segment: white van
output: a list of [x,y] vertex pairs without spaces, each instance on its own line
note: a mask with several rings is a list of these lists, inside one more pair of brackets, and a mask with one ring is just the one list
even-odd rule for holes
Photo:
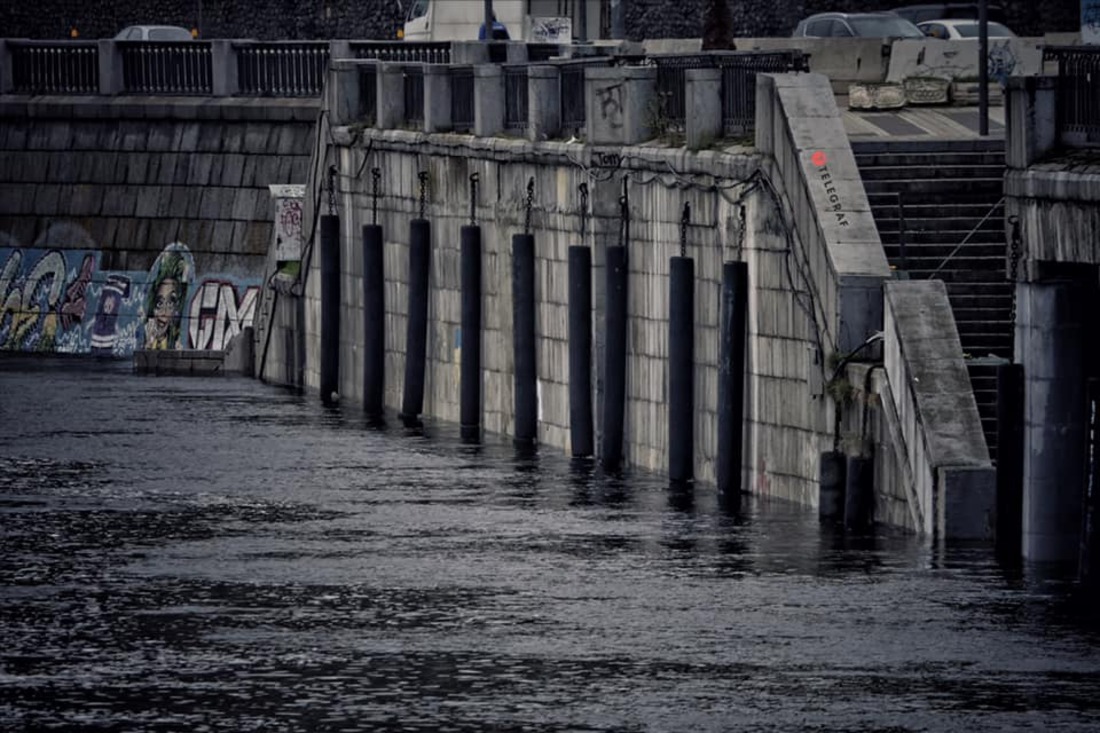
[[[600,2],[580,0],[493,0],[492,7],[497,21],[494,25],[494,38],[502,39],[506,32],[508,39],[552,43],[571,43],[580,11],[588,10],[589,37],[598,35],[592,31],[600,27]],[[402,37],[408,41],[478,40],[484,19],[485,7],[484,0],[406,0],[408,7]]]

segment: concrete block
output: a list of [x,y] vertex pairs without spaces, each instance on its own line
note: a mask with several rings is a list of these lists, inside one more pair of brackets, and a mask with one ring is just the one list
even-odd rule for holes
[[330,123],[337,126],[348,125],[358,121],[360,116],[360,73],[358,65],[352,61],[331,60],[324,89],[324,104],[330,116]]
[[505,96],[503,72],[500,66],[489,64],[474,66],[474,134],[478,137],[491,137],[499,134],[504,129],[505,111]]
[[856,110],[885,110],[900,109],[906,106],[907,102],[904,85],[897,83],[882,83],[870,84],[860,83],[851,85],[849,89],[849,108]]
[[428,133],[449,131],[453,128],[452,117],[452,84],[449,66],[427,64],[423,68],[424,100],[424,111],[423,130]]
[[375,126],[379,129],[392,129],[399,128],[403,124],[405,112],[404,107],[404,65],[395,63],[383,63],[378,65],[376,112],[376,119]]
[[544,65],[546,66],[531,66],[528,70],[528,139],[535,141],[556,138],[561,130],[561,103],[560,72],[557,66]]
[[934,77],[912,77],[904,80],[903,85],[907,104],[916,106],[927,105],[940,105],[947,104],[950,100],[950,83],[946,80]]
[[686,144],[688,149],[695,150],[708,147],[716,140],[722,136],[723,128],[721,94],[722,71],[718,69],[690,69],[685,72],[686,82],[685,98]]
[[937,509],[937,525],[944,540],[989,540],[993,538],[995,525],[996,485],[996,472],[994,468],[969,466],[957,467],[939,467],[936,473]]
[[652,138],[656,98],[656,69],[652,67],[586,68],[586,140],[593,145],[633,145]]

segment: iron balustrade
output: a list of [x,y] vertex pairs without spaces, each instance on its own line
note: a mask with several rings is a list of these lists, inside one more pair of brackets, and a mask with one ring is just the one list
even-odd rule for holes
[[99,93],[98,44],[93,41],[89,42],[9,41],[12,70],[13,91],[18,94],[95,94]]
[[513,65],[503,67],[503,73],[505,96],[505,119],[504,123],[505,133],[521,135],[527,128],[529,115],[528,104],[528,65]]
[[469,132],[473,130],[475,119],[474,92],[474,72],[472,66],[451,67],[451,105],[452,125],[454,132]]
[[209,95],[213,94],[211,47],[209,43],[198,41],[164,42],[130,41],[117,41],[123,69],[123,93],[182,95]]
[[557,62],[560,76],[560,109],[562,134],[572,137],[583,137],[586,124],[586,102],[585,69],[591,67],[607,67],[613,64],[613,59],[609,57],[595,57],[582,60]]
[[1100,48],[1075,47],[1048,47],[1044,49],[1044,61],[1051,60],[1057,62],[1057,120],[1058,138],[1061,143],[1071,146],[1100,146]]
[[237,56],[238,76],[238,94],[245,96],[309,97],[319,96],[322,92],[329,61],[329,42],[273,42],[269,43],[235,43],[234,49]]
[[403,72],[404,102],[404,121],[408,126],[422,127],[424,119],[424,90],[423,67],[419,64],[411,64],[404,67]]
[[350,47],[353,58],[394,62],[448,64],[451,60],[451,42],[384,42],[351,42]]
[[359,118],[372,127],[377,121],[377,66],[372,64],[359,67],[359,89],[360,109]]

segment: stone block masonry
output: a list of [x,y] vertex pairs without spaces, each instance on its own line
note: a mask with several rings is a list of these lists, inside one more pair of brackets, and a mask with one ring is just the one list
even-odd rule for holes
[[7,97],[0,101],[0,349],[95,354],[123,357],[138,349],[223,350],[231,339],[253,323],[265,274],[265,259],[273,235],[274,207],[268,185],[304,182],[314,145],[315,100],[106,99],[53,97],[44,100]]

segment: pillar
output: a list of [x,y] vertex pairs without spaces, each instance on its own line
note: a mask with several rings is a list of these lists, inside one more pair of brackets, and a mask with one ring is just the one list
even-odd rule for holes
[[118,49],[118,44],[113,40],[98,40],[98,49],[99,93],[103,95],[113,95],[120,94],[124,88],[122,57]]
[[402,127],[404,119],[404,65],[397,63],[383,63],[378,65],[376,113],[376,128],[381,129],[393,129]]
[[347,125],[359,120],[360,112],[360,68],[356,63],[345,60],[332,60],[329,65],[328,76],[324,89],[325,105],[332,125]]
[[689,69],[685,71],[686,79],[685,99],[686,105],[686,145],[689,149],[696,150],[708,147],[723,135],[723,116],[721,90],[722,76],[722,69],[705,68],[707,69]]
[[446,65],[426,64],[423,66],[424,100],[424,112],[423,129],[426,133],[450,131],[453,127],[452,114],[452,88],[450,67]]
[[531,141],[547,140],[558,136],[561,128],[560,81],[559,68],[550,65],[529,66],[528,73],[528,136]]
[[475,111],[474,134],[478,137],[492,137],[503,131],[505,116],[505,97],[503,72],[500,66],[491,64],[474,66],[474,105]]
[[646,141],[652,137],[652,126],[656,93],[656,67],[628,67],[619,66],[604,68],[586,68],[585,92],[586,100],[586,139],[590,145],[631,145]]
[[231,40],[211,40],[211,52],[212,94],[217,97],[235,96],[239,90],[238,59]]

